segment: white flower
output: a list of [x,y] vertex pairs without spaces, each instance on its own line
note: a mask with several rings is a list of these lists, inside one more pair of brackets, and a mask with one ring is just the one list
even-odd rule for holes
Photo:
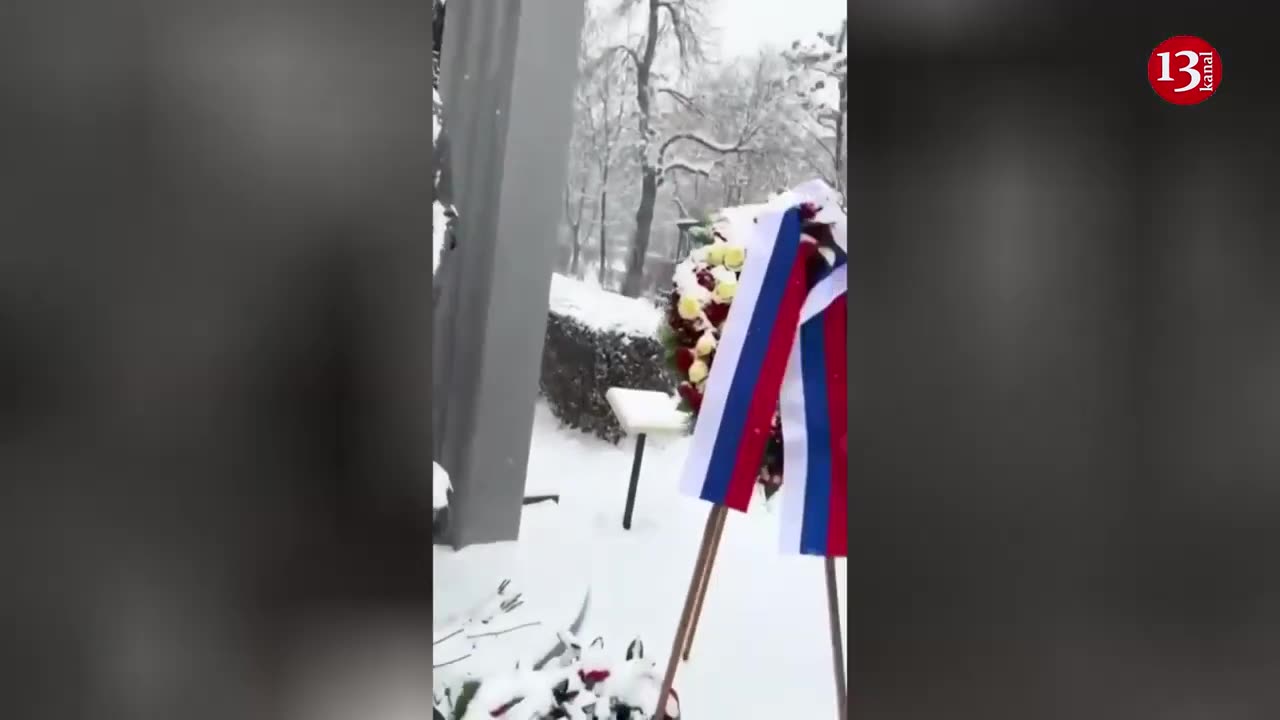
[[732,280],[726,279],[717,283],[714,291],[714,295],[717,300],[721,302],[730,302],[736,294],[737,284],[736,279]]
[[693,320],[699,317],[702,313],[702,302],[697,298],[690,295],[682,295],[677,304],[677,311],[680,317],[686,320]]
[[703,360],[696,360],[689,366],[688,373],[689,380],[695,384],[701,383],[707,376],[709,371],[709,367]]
[[705,257],[707,263],[712,266],[718,266],[724,263],[726,244],[717,242],[705,247],[706,252]]
[[695,354],[700,357],[704,357],[712,353],[718,344],[714,334],[710,332],[704,332],[699,338],[695,346]]
[[713,278],[717,283],[725,281],[732,281],[736,282],[738,278],[738,273],[731,269],[723,266],[711,268],[710,272]]
[[724,265],[731,269],[736,270],[741,269],[745,261],[745,249],[742,245],[736,244],[726,244],[722,257]]

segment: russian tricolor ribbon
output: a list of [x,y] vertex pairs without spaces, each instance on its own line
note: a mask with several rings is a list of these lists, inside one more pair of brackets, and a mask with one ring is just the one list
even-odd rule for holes
[[[775,410],[780,410],[783,436],[782,539],[783,551],[832,557],[847,556],[847,435],[846,320],[847,270],[842,246],[815,281],[809,268],[819,246],[803,236],[801,202],[809,199],[804,185],[766,207],[749,228],[737,228],[736,237],[743,237],[746,258],[708,377],[680,486],[687,494],[740,511],[746,511],[754,491]],[[843,247],[843,221],[832,234]]]

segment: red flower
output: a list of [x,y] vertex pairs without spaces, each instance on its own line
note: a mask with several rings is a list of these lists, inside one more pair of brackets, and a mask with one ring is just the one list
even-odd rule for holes
[[724,303],[714,302],[710,302],[704,309],[704,313],[709,321],[713,326],[718,327],[722,324],[727,317],[729,310],[729,305]]
[[695,386],[688,382],[682,382],[677,389],[679,395],[690,407],[696,413],[699,411],[702,400],[702,395]]
[[714,277],[710,271],[706,269],[701,269],[696,272],[696,277],[698,284],[708,290],[715,290],[716,282]]
[[691,349],[686,347],[676,348],[674,357],[676,365],[681,372],[687,372],[692,363],[696,359],[695,352]]

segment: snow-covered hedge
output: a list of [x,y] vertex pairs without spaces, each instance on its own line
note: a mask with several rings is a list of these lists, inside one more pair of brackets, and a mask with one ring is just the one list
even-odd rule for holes
[[647,300],[629,298],[559,275],[553,275],[540,379],[540,389],[554,415],[565,424],[614,443],[618,442],[624,433],[613,416],[605,396],[610,387],[670,391],[670,382],[665,366],[664,348],[656,336],[662,313]]

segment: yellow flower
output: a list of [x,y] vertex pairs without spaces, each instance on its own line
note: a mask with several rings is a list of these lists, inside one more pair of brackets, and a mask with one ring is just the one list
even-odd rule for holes
[[723,249],[722,260],[725,266],[736,271],[741,269],[745,261],[745,247],[735,244],[726,244]]
[[722,243],[714,243],[706,247],[705,258],[706,262],[712,266],[717,266],[721,264],[725,261],[725,252],[726,246]]
[[677,311],[680,317],[686,320],[692,320],[698,318],[701,313],[701,304],[696,298],[689,295],[684,295],[679,300],[677,306]]
[[688,370],[688,376],[690,381],[695,384],[700,383],[707,377],[709,370],[708,364],[701,360],[695,360],[690,366]]
[[736,280],[722,279],[716,286],[714,292],[716,299],[722,302],[730,302],[736,293],[737,285]]
[[710,354],[716,347],[717,343],[713,334],[709,332],[705,332],[698,340],[695,346],[695,352],[698,357],[704,357]]

